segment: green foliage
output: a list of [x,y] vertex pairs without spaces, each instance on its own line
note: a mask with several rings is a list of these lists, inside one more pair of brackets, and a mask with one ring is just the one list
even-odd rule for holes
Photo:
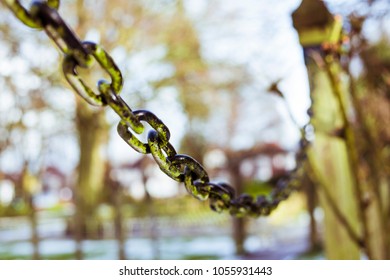
[[30,212],[29,207],[25,202],[25,201],[21,199],[17,199],[9,205],[8,206],[0,205],[0,217],[10,217],[25,216]]
[[269,182],[264,182],[255,180],[251,180],[244,183],[244,186],[243,191],[253,196],[266,195],[267,195],[272,191],[273,187]]

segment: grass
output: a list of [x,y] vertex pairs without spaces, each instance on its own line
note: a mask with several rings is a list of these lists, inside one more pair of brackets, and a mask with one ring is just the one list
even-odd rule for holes
[[185,255],[187,256],[183,256],[183,260],[216,260],[221,259],[218,256],[214,255]]
[[324,253],[322,248],[318,247],[317,247],[312,250],[306,252],[302,254],[297,257],[297,260],[319,260],[324,259]]
[[[42,255],[40,257],[41,260],[75,260],[75,254],[73,253],[64,253],[62,254]],[[0,260],[32,260],[32,256],[28,255],[18,255],[12,254],[5,252],[1,253],[0,254]],[[98,255],[99,254],[89,253],[85,255],[85,259],[90,259]]]

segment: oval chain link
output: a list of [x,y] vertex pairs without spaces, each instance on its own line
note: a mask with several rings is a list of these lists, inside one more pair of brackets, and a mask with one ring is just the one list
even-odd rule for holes
[[33,17],[39,21],[41,25],[44,29],[46,33],[65,55],[71,56],[77,61],[78,65],[86,68],[90,66],[93,62],[92,58],[89,54],[88,50],[82,45],[82,43],[76,35],[72,30],[65,22],[59,14],[57,10],[48,5],[47,3],[38,1],[34,1],[31,6],[30,13]]
[[[43,28],[42,24],[41,19],[36,17],[29,11],[17,0],[3,0],[3,1],[9,8],[20,21],[27,26],[32,28],[41,29]],[[47,0],[46,3],[47,6],[53,9],[58,10],[60,4],[60,0]],[[33,4],[37,2],[35,1],[34,0]]]
[[[88,55],[92,55],[103,69],[111,78],[111,84],[104,80],[99,80],[99,91],[103,91],[100,89],[107,89],[104,85],[108,85],[118,96],[123,86],[123,80],[121,72],[109,54],[101,47],[95,43],[87,42],[83,42],[81,45]],[[76,69],[80,64],[74,57],[72,54],[67,54],[63,62],[63,72],[68,82],[79,95],[88,103],[95,106],[102,106],[107,105],[107,101],[103,95],[96,94],[83,80],[79,75]]]
[[[228,210],[231,214],[239,217],[268,215],[278,206],[280,202],[288,198],[293,191],[299,187],[299,178],[302,168],[298,165],[293,172],[278,181],[275,187],[268,196],[261,195],[256,197],[246,194],[241,194],[236,197],[234,188],[227,184],[210,182],[208,173],[199,162],[187,155],[178,154],[170,142],[170,133],[168,128],[159,118],[149,111],[143,110],[133,111],[125,101],[119,95],[123,85],[122,74],[111,56],[100,45],[90,42],[82,42],[68,26],[57,11],[60,4],[60,0],[33,1],[30,11],[26,10],[18,0],[2,0],[22,23],[32,28],[43,29],[65,55],[62,66],[65,77],[68,82],[79,95],[88,103],[97,106],[109,106],[121,117],[117,129],[119,136],[136,151],[143,154],[151,154],[161,170],[174,180],[184,183],[187,190],[191,195],[200,200],[209,200],[211,209],[217,212]],[[112,81],[99,80],[98,85],[99,94],[95,93],[83,80],[77,72],[77,67],[89,68],[94,59],[110,77]],[[296,154],[297,163],[302,163],[305,157],[305,152],[310,140],[306,135],[307,128],[302,128],[301,151]],[[144,132],[145,128],[142,122],[149,124],[152,129],[148,132],[146,144],[142,142],[133,134],[140,134]]]

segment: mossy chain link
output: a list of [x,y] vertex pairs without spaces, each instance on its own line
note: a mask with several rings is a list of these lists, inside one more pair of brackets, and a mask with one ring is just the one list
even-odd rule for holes
[[[161,170],[174,180],[184,183],[187,190],[191,195],[200,200],[209,200],[211,209],[218,212],[226,210],[232,215],[240,217],[269,215],[283,200],[287,199],[294,190],[298,188],[300,183],[299,178],[302,172],[302,165],[306,148],[309,142],[305,136],[305,129],[302,130],[301,150],[296,154],[297,162],[296,168],[283,177],[279,179],[271,193],[267,196],[261,195],[256,197],[246,194],[235,195],[234,188],[227,184],[211,182],[208,174],[204,167],[194,159],[187,155],[178,154],[170,142],[170,132],[167,126],[156,116],[151,112],[144,110],[133,111],[129,106],[120,96],[123,84],[122,75],[114,60],[100,45],[90,42],[81,41],[63,19],[58,12],[60,0],[33,1],[29,10],[25,9],[18,0],[0,0],[5,3],[20,21],[31,28],[43,29],[59,48],[65,56],[62,65],[65,78],[75,91],[88,103],[95,106],[109,106],[116,112],[121,119],[117,128],[119,136],[136,151],[143,154],[151,154]],[[77,67],[89,68],[95,59],[100,66],[110,77],[111,81],[100,80],[97,86],[99,93],[95,93],[83,80],[77,71]],[[143,134],[145,129],[142,122],[148,123],[152,127],[147,136],[147,143],[141,142],[134,134]]]

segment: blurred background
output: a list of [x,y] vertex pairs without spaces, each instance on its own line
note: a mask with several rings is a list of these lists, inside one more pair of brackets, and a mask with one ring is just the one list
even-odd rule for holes
[[[321,1],[317,0],[241,0],[100,0],[62,0],[59,12],[82,39],[99,43],[112,55],[123,74],[125,83],[121,95],[131,108],[152,110],[171,130],[171,142],[179,153],[188,154],[203,164],[214,181],[238,182],[237,191],[254,195],[270,193],[278,179],[293,170],[297,163],[295,155],[299,149],[300,133],[304,126],[312,144],[308,151],[298,190],[268,217],[236,219],[227,214],[212,212],[207,203],[196,200],[179,184],[161,172],[151,156],[140,155],[129,147],[115,131],[119,119],[112,110],[90,107],[70,89],[62,74],[61,55],[44,33],[29,28],[20,23],[2,1],[0,10],[0,259],[390,259],[390,4],[388,0]],[[96,65],[91,70],[79,72],[93,86],[103,74]]]

